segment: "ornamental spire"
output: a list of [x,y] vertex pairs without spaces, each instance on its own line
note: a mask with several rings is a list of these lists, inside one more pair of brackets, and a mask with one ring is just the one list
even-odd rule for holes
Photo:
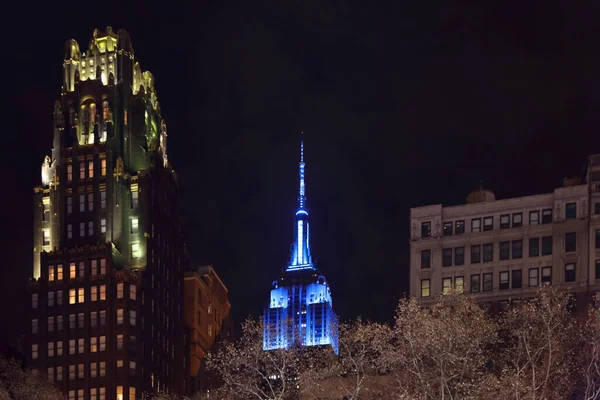
[[[299,205],[298,211],[304,210],[305,206],[306,197],[305,196],[305,181],[304,183],[305,173],[304,153],[303,138],[301,141],[300,155],[299,174],[299,195],[298,199]],[[303,132],[300,133],[303,134]]]
[[309,232],[308,213],[306,209],[305,184],[305,174],[304,149],[303,140],[301,140],[300,149],[299,178],[299,185],[298,208],[295,215],[295,241],[290,262],[288,266],[288,270],[313,268],[311,255],[310,255]]

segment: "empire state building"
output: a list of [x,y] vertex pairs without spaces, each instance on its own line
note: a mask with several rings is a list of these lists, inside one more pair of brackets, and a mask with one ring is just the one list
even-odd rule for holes
[[294,230],[294,240],[290,260],[285,270],[273,284],[270,296],[270,303],[264,314],[263,349],[268,350],[283,348],[288,348],[295,344],[305,346],[332,346],[336,354],[338,350],[338,342],[337,319],[332,307],[332,300],[330,288],[324,276],[318,271],[313,262],[310,250],[309,214],[306,206],[304,148],[302,140],[299,168],[299,186],[298,207],[295,213]]

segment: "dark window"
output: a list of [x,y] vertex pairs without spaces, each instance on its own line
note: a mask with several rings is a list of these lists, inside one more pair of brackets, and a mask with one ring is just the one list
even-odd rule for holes
[[443,234],[444,236],[448,236],[453,235],[453,222],[445,222],[443,225]]
[[529,287],[537,287],[539,284],[539,269],[537,268],[532,268],[530,269],[529,270]]
[[545,236],[547,237],[542,237],[542,256],[549,255],[551,255],[553,250],[553,240],[552,236]]
[[455,253],[455,261],[454,265],[464,265],[464,247],[458,247],[454,249]]
[[565,234],[565,252],[572,252],[576,251],[577,244],[576,233],[577,232],[570,232]]
[[481,219],[479,218],[475,219],[472,219],[471,222],[471,232],[481,232]]
[[540,252],[540,239],[538,238],[530,238],[529,241],[529,257],[535,257],[539,256]]
[[565,207],[565,218],[568,219],[575,219],[576,217],[576,203],[574,202],[570,202],[572,203],[567,203]]
[[512,242],[512,258],[514,259],[518,259],[522,258],[522,251],[523,241],[521,240],[515,240],[513,241]]
[[452,252],[453,252],[452,248],[445,248],[447,249],[443,249],[443,267],[452,266],[452,256],[453,256]]
[[431,236],[431,222],[425,222],[421,223],[421,236],[422,238]]
[[493,244],[491,243],[487,244],[484,244],[483,247],[483,262],[488,262],[493,261]]
[[431,266],[431,250],[422,250],[421,253],[421,268],[430,268]]
[[512,270],[511,272],[512,284],[512,288],[514,289],[523,287],[522,286],[522,271],[520,270]]
[[600,260],[596,260],[595,265],[595,279],[600,279]]
[[499,254],[500,260],[508,260],[510,257],[510,243],[507,241],[503,241],[499,243]]
[[548,266],[549,267],[542,267],[542,284],[547,283],[549,284],[552,283],[552,267]]
[[471,275],[471,279],[470,288],[471,293],[476,293],[480,292],[481,288],[480,281],[480,275],[478,274],[474,275]]
[[484,231],[488,231],[493,230],[493,217],[485,217],[484,220],[484,227],[483,229]]
[[503,300],[499,302],[499,307],[500,311],[504,311],[508,310],[509,306],[509,301],[507,300]]
[[493,274],[491,273],[484,273],[483,276],[483,290],[484,292],[488,291],[492,291],[493,287]]
[[539,224],[539,211],[530,211],[529,216],[529,225],[535,225]]
[[575,264],[573,263],[569,263],[565,265],[565,282],[574,282],[576,279],[576,271]]
[[596,249],[600,249],[600,229],[599,229],[595,231],[595,247]]
[[480,263],[481,261],[481,245],[472,245],[471,248],[471,263],[473,264]]
[[501,215],[500,218],[500,228],[504,229],[506,228],[510,228],[510,215],[508,214],[504,215]]
[[521,213],[513,213],[512,217],[513,219],[513,227],[519,227],[523,225],[523,214]]
[[600,214],[600,202],[596,202],[598,203],[595,203],[595,214]]
[[455,234],[463,234],[465,231],[465,221],[463,220],[459,221],[456,221],[455,224]]
[[542,223],[544,224],[548,223],[552,223],[552,209],[545,209],[543,210],[542,211]]
[[499,273],[499,289],[501,290],[505,290],[509,289],[509,271],[503,271]]

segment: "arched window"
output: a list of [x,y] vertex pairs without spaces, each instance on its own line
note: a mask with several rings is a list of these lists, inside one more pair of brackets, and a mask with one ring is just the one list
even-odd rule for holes
[[96,104],[94,103],[93,102],[90,106],[90,120],[93,125],[96,121]]
[[81,106],[81,116],[83,125],[87,125],[89,122],[89,109],[85,106]]

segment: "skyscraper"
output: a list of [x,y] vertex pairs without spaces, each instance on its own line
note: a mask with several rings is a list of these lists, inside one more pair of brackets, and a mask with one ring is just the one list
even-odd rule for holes
[[302,140],[301,145],[299,172],[299,188],[298,207],[295,214],[294,231],[294,242],[289,264],[278,280],[274,281],[270,296],[270,303],[264,314],[263,349],[268,350],[283,348],[288,348],[295,343],[305,346],[332,346],[336,353],[338,348],[337,319],[332,307],[332,301],[330,288],[324,276],[320,274],[313,262],[310,250],[309,214],[306,207],[305,180],[304,146]]
[[29,327],[26,341],[28,365],[46,374],[71,399],[110,400],[129,400],[141,398],[142,392],[158,390],[181,393],[185,390],[185,332],[182,307],[185,257],[183,231],[178,214],[177,178],[167,157],[167,127],[162,118],[152,73],[142,71],[135,59],[129,35],[124,30],[114,31],[108,26],[104,32],[95,29],[87,51],[81,52],[76,40],[67,40],[63,62],[63,83],[61,97],[54,105],[54,136],[52,153],[42,163],[42,184],[34,189],[34,236],[33,273],[28,286],[28,311]]

